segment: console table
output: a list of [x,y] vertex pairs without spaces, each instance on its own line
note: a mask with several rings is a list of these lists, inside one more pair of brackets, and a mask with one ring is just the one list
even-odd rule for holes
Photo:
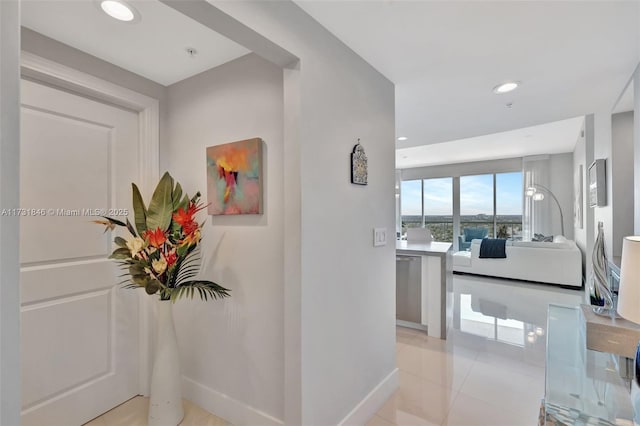
[[587,349],[585,321],[580,307],[570,307],[553,304],[549,306],[548,315],[545,385],[545,393],[538,425],[550,426],[577,425],[619,426],[633,426],[634,410],[633,401],[640,392],[634,381],[630,382],[621,378],[620,369],[624,369],[626,365],[620,365],[620,357],[614,354]]

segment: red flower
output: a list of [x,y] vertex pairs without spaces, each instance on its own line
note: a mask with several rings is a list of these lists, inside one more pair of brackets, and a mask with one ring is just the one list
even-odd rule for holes
[[198,206],[194,203],[190,202],[188,209],[186,211],[182,207],[178,209],[176,213],[173,214],[173,220],[182,226],[184,235],[189,235],[195,232],[200,227],[194,219],[195,213],[207,207],[203,205]]
[[172,251],[164,256],[167,263],[168,267],[171,267],[177,260],[177,255],[174,249],[173,251]]
[[159,227],[154,231],[148,230],[142,235],[148,241],[150,245],[156,248],[160,248],[166,240],[166,236],[162,229]]
[[183,231],[185,235],[187,235],[191,234],[198,229],[199,225],[194,221],[190,221],[192,222],[188,222],[183,225]]
[[190,204],[187,210],[181,207],[178,209],[176,213],[173,213],[173,220],[182,226],[189,222],[193,222],[193,216],[197,210],[194,203],[190,203]]

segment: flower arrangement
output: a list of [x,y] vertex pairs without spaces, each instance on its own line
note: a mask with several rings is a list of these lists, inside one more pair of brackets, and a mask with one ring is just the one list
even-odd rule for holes
[[175,183],[169,173],[165,173],[160,180],[154,192],[147,209],[137,186],[132,184],[135,229],[127,217],[125,222],[109,217],[94,222],[106,226],[105,232],[116,228],[116,226],[125,227],[132,236],[128,239],[116,236],[114,240],[117,247],[109,257],[118,260],[127,277],[122,283],[128,288],[136,288],[143,287],[149,295],[159,293],[161,300],[175,301],[182,297],[192,298],[197,293],[202,300],[230,297],[229,290],[213,282],[193,279],[199,271],[198,247],[201,239],[201,224],[196,223],[195,214],[206,207],[200,201],[200,192],[191,198],[183,193],[179,183]]

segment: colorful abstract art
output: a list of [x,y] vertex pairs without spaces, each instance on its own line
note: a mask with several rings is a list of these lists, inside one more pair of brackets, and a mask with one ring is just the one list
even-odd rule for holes
[[207,199],[209,204],[208,213],[214,215],[262,214],[262,141],[259,137],[246,140],[208,147],[206,152],[207,160]]

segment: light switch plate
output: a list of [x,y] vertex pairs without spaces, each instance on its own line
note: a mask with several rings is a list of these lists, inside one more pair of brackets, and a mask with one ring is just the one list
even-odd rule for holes
[[385,228],[374,228],[373,237],[374,235],[373,242],[374,247],[382,246],[386,245],[387,241],[387,229]]

